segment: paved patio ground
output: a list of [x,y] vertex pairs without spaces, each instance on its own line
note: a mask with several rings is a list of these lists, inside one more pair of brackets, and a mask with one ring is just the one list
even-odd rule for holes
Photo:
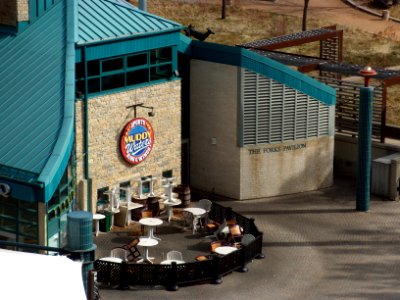
[[[376,196],[371,197],[370,212],[355,212],[355,184],[352,180],[336,179],[333,187],[311,192],[249,201],[226,201],[222,203],[247,216],[255,218],[257,227],[264,232],[264,244],[263,251],[265,259],[255,260],[248,265],[249,269],[247,273],[235,272],[224,277],[221,285],[206,284],[184,287],[175,292],[166,291],[163,287],[139,287],[125,291],[101,289],[100,293],[103,299],[256,299],[400,299],[400,203],[396,201],[388,201]],[[176,232],[170,232],[170,236],[181,236],[176,240],[163,239],[159,247],[177,248],[193,236],[188,231],[184,238]],[[104,236],[100,236],[96,240],[100,254],[106,244],[101,242]],[[113,235],[112,243],[119,243],[125,241],[126,237]],[[187,258],[196,255],[196,249],[185,253]],[[161,248],[157,251],[151,249],[150,254],[160,255]],[[161,237],[169,235],[160,231]]]

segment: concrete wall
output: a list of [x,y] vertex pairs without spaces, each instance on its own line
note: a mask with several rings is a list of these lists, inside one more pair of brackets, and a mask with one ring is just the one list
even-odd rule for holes
[[16,26],[17,22],[25,21],[29,20],[29,0],[2,0],[0,3],[0,25]]
[[333,165],[334,137],[323,137],[319,138],[280,144],[270,144],[241,148],[241,190],[240,199],[248,199],[273,196],[314,190],[327,187],[333,184]]
[[240,148],[238,144],[238,115],[240,68],[203,61],[193,60],[191,64],[191,114],[190,183],[193,188],[225,197],[244,200],[313,190],[333,185],[333,166],[334,138],[329,136],[280,144],[265,144]]
[[[160,178],[163,171],[172,170],[177,183],[180,183],[181,176],[181,82],[179,80],[118,93],[111,94],[89,99],[89,174],[91,181],[88,185],[84,177],[84,163],[85,159],[84,138],[84,105],[82,101],[76,103],[76,139],[77,161],[77,184],[83,189],[90,188],[92,192],[92,210],[95,206],[97,189],[104,187],[111,187],[118,186],[120,182],[131,181],[131,186],[137,188],[136,180],[143,176],[151,175]],[[148,117],[149,109],[137,107],[137,117],[143,117],[151,123],[155,133],[154,146],[146,160],[136,165],[129,165],[122,156],[119,149],[119,140],[122,129],[131,119],[135,118],[133,108],[127,109],[126,106],[143,103],[147,106],[154,106],[155,117]],[[81,208],[85,207],[85,199],[81,198]],[[80,196],[85,197],[84,193],[77,191]],[[160,187],[160,183],[156,182],[156,186]]]
[[238,68],[230,66],[195,60],[191,61],[191,70],[190,131],[190,183],[192,187],[207,192],[211,192],[233,198],[238,198],[240,194],[240,149],[237,145],[237,136]]
[[[335,140],[335,156],[334,154],[335,161],[334,163],[335,175],[342,176],[346,176],[350,177],[355,178],[357,173],[358,147],[357,139],[348,137],[346,136],[336,135]],[[373,142],[372,145],[372,153],[371,155],[373,160],[377,158],[386,156],[400,151],[400,146],[385,144],[377,143]]]

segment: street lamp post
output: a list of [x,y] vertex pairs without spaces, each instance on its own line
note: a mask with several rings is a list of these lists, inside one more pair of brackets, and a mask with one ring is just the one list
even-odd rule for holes
[[360,87],[359,116],[358,139],[358,157],[357,180],[356,209],[358,211],[368,211],[369,207],[370,197],[371,169],[371,146],[372,124],[373,87],[368,86],[371,77],[376,75],[378,73],[369,66],[368,66],[358,72],[359,74],[364,77],[364,87]]

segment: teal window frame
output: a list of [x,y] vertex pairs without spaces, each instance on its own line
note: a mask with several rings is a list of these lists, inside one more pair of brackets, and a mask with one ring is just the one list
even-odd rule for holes
[[74,163],[75,159],[74,152],[70,159],[66,169],[58,186],[51,199],[46,203],[47,225],[47,244],[49,243],[51,238],[56,234],[58,235],[58,247],[65,247],[67,242],[66,237],[66,215],[72,211],[75,195],[75,184],[76,172]]
[[15,236],[14,240],[10,239],[11,241],[36,244],[38,243],[38,202],[29,202],[12,198],[0,197],[0,236],[3,232],[11,236]]
[[76,87],[78,98],[85,93],[87,88],[87,94],[95,96],[117,91],[130,89],[161,82],[169,81],[175,77],[174,70],[176,69],[177,53],[176,47],[165,47],[119,56],[109,57],[101,59],[77,63],[76,70]]

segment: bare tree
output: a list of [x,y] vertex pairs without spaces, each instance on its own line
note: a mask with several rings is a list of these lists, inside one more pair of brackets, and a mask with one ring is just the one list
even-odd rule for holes
[[302,31],[306,31],[307,23],[307,16],[309,0],[304,0],[303,16],[302,25]]

